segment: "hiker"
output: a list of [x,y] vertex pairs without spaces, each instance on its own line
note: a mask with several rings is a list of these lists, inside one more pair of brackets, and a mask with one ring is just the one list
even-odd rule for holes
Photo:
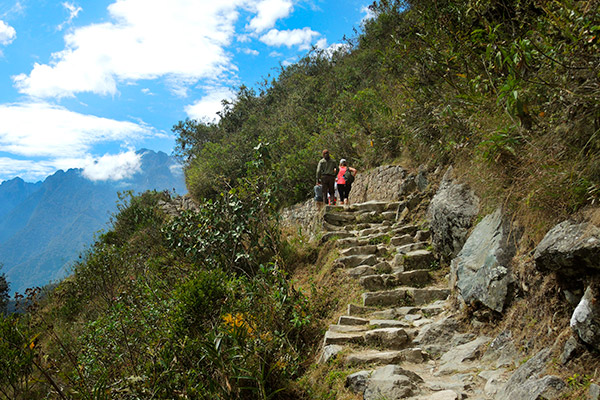
[[349,195],[354,178],[357,172],[358,171],[354,168],[347,166],[347,162],[345,159],[341,159],[336,180],[339,194],[340,203],[343,205],[349,205]]
[[316,172],[316,177],[317,185],[322,185],[322,195],[324,205],[328,204],[328,193],[329,195],[329,204],[335,205],[335,181],[338,170],[335,161],[331,159],[328,149],[326,149],[322,151],[322,159],[319,161]]

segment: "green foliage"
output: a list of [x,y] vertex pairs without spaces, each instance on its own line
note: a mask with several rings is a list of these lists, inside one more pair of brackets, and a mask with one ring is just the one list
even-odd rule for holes
[[[10,298],[9,293],[10,285],[6,278],[5,274],[1,272],[0,277],[0,315],[6,312],[8,303]],[[0,272],[3,266],[0,262]]]
[[34,383],[31,378],[34,367],[34,349],[36,342],[36,338],[28,328],[23,318],[16,315],[4,316],[0,313],[0,397],[7,399],[26,399],[33,395],[33,389]]

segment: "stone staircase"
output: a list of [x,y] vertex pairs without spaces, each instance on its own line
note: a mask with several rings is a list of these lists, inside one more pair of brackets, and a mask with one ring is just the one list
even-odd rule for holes
[[491,399],[508,376],[505,371],[495,367],[488,371],[481,367],[480,360],[492,339],[462,332],[454,317],[448,299],[450,293],[446,279],[433,279],[438,263],[431,249],[429,232],[426,228],[410,223],[399,222],[399,202],[372,201],[345,207],[326,206],[323,216],[324,234],[321,241],[334,240],[341,253],[335,265],[344,271],[350,279],[357,279],[364,290],[361,304],[349,304],[347,311],[325,334],[320,362],[326,363],[335,358],[353,374],[347,376],[346,386],[367,400],[392,399]]

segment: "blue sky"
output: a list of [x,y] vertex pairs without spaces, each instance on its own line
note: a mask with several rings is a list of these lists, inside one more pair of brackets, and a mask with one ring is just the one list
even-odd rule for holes
[[223,98],[234,100],[231,89],[243,84],[252,87],[269,75],[276,75],[279,66],[295,62],[313,46],[331,50],[341,45],[343,36],[353,36],[353,28],[359,28],[362,19],[368,17],[367,0],[74,0],[0,0],[0,182],[18,176],[28,181],[42,180],[59,169],[81,168],[94,180],[117,179],[134,172],[140,166],[134,150],[142,148],[171,153],[175,143],[171,127],[184,118],[213,120]]

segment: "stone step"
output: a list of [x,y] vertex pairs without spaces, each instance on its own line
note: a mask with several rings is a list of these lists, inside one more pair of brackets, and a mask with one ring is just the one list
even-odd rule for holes
[[324,342],[324,346],[330,345],[359,344],[364,344],[364,332],[336,332],[329,329],[325,334]]
[[376,245],[364,245],[366,246],[362,246],[350,247],[341,251],[340,250],[340,255],[346,257],[346,256],[357,255],[375,255],[378,251],[378,246]]
[[367,319],[351,316],[340,316],[338,320],[338,325],[360,326],[365,325],[369,325],[370,321]]
[[355,219],[356,223],[382,223],[386,221],[391,225],[396,218],[396,212],[392,211],[380,212],[375,211],[371,212],[362,212],[355,215]]
[[406,347],[411,341],[411,339],[404,328],[396,327],[389,327],[387,328],[382,328],[372,329],[365,332],[364,335],[365,344],[374,347],[385,349],[391,349],[398,350]]
[[450,295],[450,290],[446,289],[428,288],[421,289],[411,288],[399,288],[392,290],[384,291],[366,292],[362,294],[363,306],[407,306],[414,305],[418,306],[427,304],[437,300],[444,300]]
[[408,322],[403,320],[385,319],[370,319],[369,322],[369,326],[377,328],[394,328],[392,327],[400,328],[398,327],[407,328],[411,326],[412,325]]
[[345,238],[337,240],[336,245],[340,248],[344,248],[369,245],[369,241],[363,238],[353,237],[347,237],[349,238]]
[[398,272],[391,274],[381,274],[364,276],[360,278],[360,285],[364,288],[371,291],[390,289],[399,286],[406,286],[421,287],[427,284],[431,281],[431,278],[428,270],[412,270],[414,271]]
[[373,364],[383,365],[398,364],[405,362],[420,363],[426,360],[426,354],[419,348],[408,348],[408,349],[389,351],[368,350],[349,354],[344,359],[345,364],[351,366],[355,366]]
[[352,268],[363,265],[367,265],[372,266],[377,265],[379,261],[375,255],[349,255],[351,256],[340,257],[334,262],[341,265],[345,268]]
[[416,241],[415,240],[412,235],[407,234],[403,234],[405,235],[391,237],[390,244],[394,246],[401,246],[414,243]]
[[425,250],[416,250],[403,254],[397,254],[394,259],[394,263],[393,267],[399,270],[406,271],[422,269],[432,269],[437,266],[436,259],[434,255],[431,251]]
[[348,210],[352,212],[375,212],[396,211],[400,202],[369,201],[368,202],[360,203],[353,204],[348,207]]
[[366,325],[337,325],[333,324],[329,326],[329,330],[330,332],[341,333],[364,333],[367,329],[368,331],[368,326]]
[[351,213],[343,212],[326,212],[323,217],[326,223],[336,226],[344,226],[356,223],[356,215]]
[[355,235],[349,232],[345,231],[331,231],[326,233],[322,236],[321,241],[323,243],[330,240],[337,239],[353,238]]
[[413,251],[420,250],[426,250],[427,247],[430,246],[430,243],[425,241],[419,241],[412,243],[403,245],[396,248],[397,253],[400,254],[404,254],[409,253]]
[[391,231],[394,235],[395,236],[400,236],[407,235],[414,236],[417,232],[419,228],[415,225],[406,225],[404,224],[400,226],[392,226],[392,230]]
[[363,276],[371,275],[384,274],[388,274],[392,272],[391,264],[385,261],[383,261],[371,266],[366,265],[355,267],[356,268],[347,269],[346,272],[350,277],[359,278]]

